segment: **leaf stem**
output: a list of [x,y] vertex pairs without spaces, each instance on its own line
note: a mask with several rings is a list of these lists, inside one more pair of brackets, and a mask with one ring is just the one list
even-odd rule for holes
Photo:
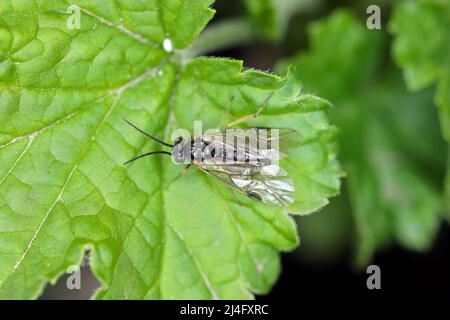
[[236,47],[241,45],[256,38],[256,35],[250,23],[244,18],[234,18],[219,22],[214,23],[209,26],[202,32],[197,40],[191,47],[187,49],[184,55],[186,58],[190,58],[207,54],[210,54],[217,51]]

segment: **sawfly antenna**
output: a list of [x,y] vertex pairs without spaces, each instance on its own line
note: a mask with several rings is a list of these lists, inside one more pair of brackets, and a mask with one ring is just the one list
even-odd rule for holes
[[128,164],[138,159],[148,156],[156,154],[166,154],[170,156],[171,154],[170,152],[164,151],[152,151],[154,152],[149,152],[138,156],[124,163],[124,165]]
[[123,120],[135,129],[147,137],[163,145],[173,148],[175,146],[172,144],[170,144],[156,138],[147,133],[136,126],[127,120],[125,119],[123,119]]

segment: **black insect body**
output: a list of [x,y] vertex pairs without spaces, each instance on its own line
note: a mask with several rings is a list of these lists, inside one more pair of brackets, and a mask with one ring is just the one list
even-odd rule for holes
[[295,200],[294,196],[295,190],[293,183],[284,170],[278,165],[278,161],[297,148],[301,141],[301,135],[293,129],[278,129],[256,128],[229,130],[222,132],[207,133],[200,136],[184,139],[180,137],[176,139],[173,144],[166,143],[146,133],[127,121],[126,122],[149,138],[161,144],[172,148],[171,152],[165,151],[154,151],[136,157],[126,162],[126,164],[143,157],[155,154],[165,154],[170,155],[175,163],[192,165],[252,199],[280,207],[292,204]]

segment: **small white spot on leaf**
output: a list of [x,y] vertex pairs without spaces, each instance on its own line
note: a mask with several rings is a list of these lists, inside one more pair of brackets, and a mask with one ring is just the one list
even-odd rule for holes
[[164,38],[163,45],[163,49],[167,52],[173,52],[173,44],[171,39],[167,38],[165,40]]

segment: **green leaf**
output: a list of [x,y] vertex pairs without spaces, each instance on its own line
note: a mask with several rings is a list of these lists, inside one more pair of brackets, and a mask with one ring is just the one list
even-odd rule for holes
[[278,41],[282,39],[287,29],[291,16],[302,10],[307,10],[321,1],[301,0],[244,0],[244,4],[248,12],[255,27],[255,29],[268,39],[274,41]]
[[[280,272],[279,251],[291,250],[298,245],[296,227],[286,210],[265,206],[240,195],[193,168],[184,176],[171,183],[182,169],[165,157],[147,157],[126,167],[121,164],[137,154],[162,148],[126,125],[122,119],[126,118],[158,138],[169,140],[173,128],[191,128],[194,120],[202,120],[205,130],[218,125],[221,119],[232,120],[255,111],[273,90],[275,95],[263,113],[247,125],[288,126],[301,132],[305,136],[304,144],[284,165],[293,179],[298,191],[298,202],[291,212],[302,214],[312,212],[327,203],[327,198],[338,193],[340,172],[333,150],[333,129],[323,111],[328,105],[324,100],[301,92],[295,81],[253,70],[242,71],[242,63],[234,60],[201,58],[186,62],[184,52],[212,16],[211,0],[161,1],[67,1],[31,0],[19,2],[3,1],[0,5],[0,120],[3,124],[0,137],[0,298],[36,298],[47,281],[55,282],[71,265],[78,265],[88,249],[91,269],[102,285],[94,297],[109,299],[251,298],[253,292],[264,293],[270,289]],[[72,17],[67,8],[74,3],[81,7],[81,29],[68,29],[66,20]]]
[[448,38],[450,32],[448,28],[450,21],[450,3],[438,0],[431,1],[412,1],[403,3],[398,5],[395,10],[389,25],[390,31],[396,36],[393,48],[393,53],[394,57],[400,66],[405,69],[405,76],[408,87],[412,90],[418,90],[427,86],[439,80],[441,76],[446,74],[447,70],[443,69],[449,59],[448,54],[449,45]]
[[[416,91],[437,82],[437,92],[435,98],[435,102],[438,107],[443,135],[448,142],[450,142],[450,29],[450,5],[449,1],[433,0],[431,1],[413,1],[400,4],[395,10],[389,27],[395,38],[393,46],[393,55],[399,66],[403,68],[407,85],[410,90]],[[450,172],[447,178],[447,200],[450,205]]]
[[[380,32],[367,30],[349,11],[338,10],[324,21],[312,24],[309,30],[311,49],[281,64],[280,70],[291,64],[296,67],[298,79],[302,79],[306,91],[317,92],[334,102],[335,107],[330,114],[341,130],[340,139],[341,156],[344,168],[348,175],[346,180],[357,239],[356,243],[358,264],[363,265],[369,262],[376,250],[396,241],[409,248],[423,250],[429,247],[438,228],[440,205],[438,189],[432,182],[429,174],[418,170],[423,163],[433,163],[442,157],[443,144],[435,129],[434,118],[429,118],[427,109],[430,99],[429,92],[412,96],[406,92],[396,71],[391,71],[381,76],[375,72],[381,64],[382,51],[385,46],[385,38]],[[413,132],[407,128],[415,128],[412,123],[430,124],[417,138],[417,131]],[[411,146],[411,137],[416,142]]]

